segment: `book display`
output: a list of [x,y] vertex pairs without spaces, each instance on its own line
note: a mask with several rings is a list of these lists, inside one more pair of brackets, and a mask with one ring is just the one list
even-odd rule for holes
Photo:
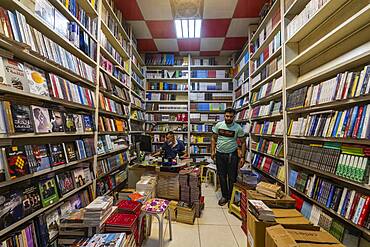
[[[297,202],[296,207],[311,222],[324,228],[344,244],[357,244],[364,239],[369,239],[369,216],[367,202],[369,195],[369,113],[369,60],[366,54],[369,50],[369,39],[360,36],[370,28],[365,24],[368,20],[369,4],[364,2],[360,4],[353,1],[303,1],[278,0],[272,1],[258,27],[250,26],[250,38],[240,56],[234,63],[235,74],[234,81],[234,106],[238,112],[236,118],[239,123],[251,121],[250,127],[251,139],[251,165],[265,180],[275,183],[290,194]],[[251,82],[244,87],[243,80]],[[249,59],[249,69],[244,68]],[[248,100],[242,98],[249,93]]]

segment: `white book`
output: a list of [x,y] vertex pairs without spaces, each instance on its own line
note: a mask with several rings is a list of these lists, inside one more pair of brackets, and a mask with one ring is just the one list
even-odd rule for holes
[[315,85],[313,91],[311,98],[310,105],[311,106],[315,105],[316,104],[316,100],[317,98],[319,85]]
[[343,190],[339,206],[338,207],[337,213],[340,214],[341,211],[343,206],[344,202],[347,192],[348,189],[345,187]]
[[354,214],[352,220],[355,224],[357,224],[360,216],[366,200],[367,199],[362,196],[361,196],[359,200]]
[[351,191],[350,200],[349,198],[348,206],[345,213],[345,218],[348,219],[349,219],[349,215],[351,210],[350,211],[351,207],[351,206],[353,202],[356,192],[357,191]]
[[366,114],[364,119],[364,123],[361,135],[361,138],[366,138],[366,135],[367,131],[370,127],[370,105],[369,103],[366,107],[366,113],[362,113],[365,114]]
[[365,76],[366,72],[366,66],[360,73],[360,77],[358,83],[356,91],[355,96],[356,97],[360,96],[361,90],[363,86]]
[[321,136],[324,137],[325,137],[329,127],[331,119],[329,116],[326,120],[324,127],[323,132]]

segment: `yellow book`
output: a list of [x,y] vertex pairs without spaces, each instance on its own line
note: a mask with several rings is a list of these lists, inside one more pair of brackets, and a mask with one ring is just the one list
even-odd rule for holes
[[160,90],[164,90],[164,87],[163,82],[159,82],[159,88]]
[[69,8],[69,0],[65,0],[65,7],[68,8]]
[[357,73],[354,80],[351,90],[350,97],[354,97],[356,92],[357,85],[360,77],[360,75],[361,74]]
[[344,122],[345,116],[347,115],[347,111],[348,111],[350,110],[345,110],[342,114],[337,128],[336,137],[341,137],[341,132]]
[[291,119],[288,131],[288,135],[292,134],[291,133],[293,123],[293,119],[292,121]]
[[323,133],[325,134],[325,137],[330,136],[333,130],[335,123],[338,113],[339,112],[335,112],[334,116],[332,116],[331,121],[329,125],[329,129],[328,129],[327,133]]

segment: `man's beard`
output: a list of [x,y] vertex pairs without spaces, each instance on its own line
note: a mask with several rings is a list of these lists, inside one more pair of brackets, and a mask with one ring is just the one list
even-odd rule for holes
[[225,120],[226,125],[227,124],[230,124],[234,121],[232,120]]

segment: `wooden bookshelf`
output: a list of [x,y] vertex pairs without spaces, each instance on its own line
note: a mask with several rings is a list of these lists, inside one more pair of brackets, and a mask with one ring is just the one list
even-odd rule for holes
[[251,150],[256,153],[259,153],[260,154],[274,159],[277,160],[284,162],[284,158],[280,157],[270,154],[263,152],[261,152],[252,148]]

